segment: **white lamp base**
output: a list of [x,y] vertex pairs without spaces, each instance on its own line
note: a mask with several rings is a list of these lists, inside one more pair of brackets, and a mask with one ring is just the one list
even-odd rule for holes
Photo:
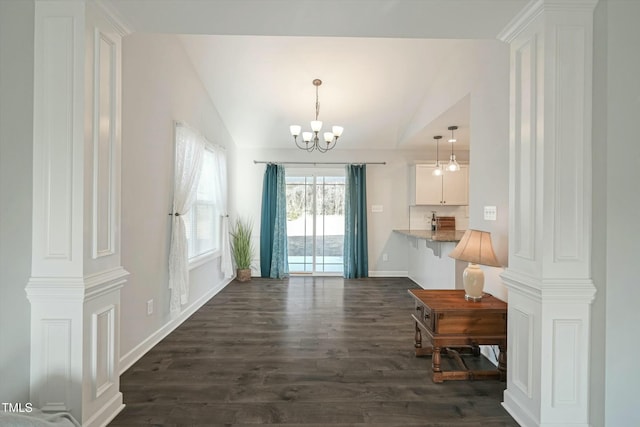
[[481,300],[483,295],[484,281],[484,273],[477,264],[470,263],[463,273],[463,283],[465,291],[465,300],[477,302]]

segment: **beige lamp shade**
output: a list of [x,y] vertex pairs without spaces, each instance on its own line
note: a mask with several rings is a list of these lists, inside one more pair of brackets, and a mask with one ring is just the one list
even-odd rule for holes
[[476,264],[499,267],[500,265],[495,255],[492,245],[490,232],[468,229],[465,232],[462,238],[453,251],[448,255],[452,258]]

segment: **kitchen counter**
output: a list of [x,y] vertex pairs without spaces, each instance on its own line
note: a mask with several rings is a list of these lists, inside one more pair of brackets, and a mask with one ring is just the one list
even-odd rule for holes
[[407,236],[425,240],[432,242],[456,242],[456,243],[460,241],[465,231],[463,230],[444,230],[440,231],[424,230],[392,230],[395,232]]

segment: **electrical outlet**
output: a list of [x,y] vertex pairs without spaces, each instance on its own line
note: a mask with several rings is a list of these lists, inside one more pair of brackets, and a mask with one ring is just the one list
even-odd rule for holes
[[154,307],[154,301],[155,300],[151,299],[147,301],[147,315],[149,316],[153,313]]
[[488,220],[495,221],[497,218],[497,207],[495,206],[484,206],[484,220]]
[[386,253],[384,253],[382,259],[383,257],[383,261],[388,261],[388,254]]

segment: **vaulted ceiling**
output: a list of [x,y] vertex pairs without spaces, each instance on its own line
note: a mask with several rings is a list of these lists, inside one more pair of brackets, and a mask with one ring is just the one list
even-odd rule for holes
[[324,82],[319,88],[320,116],[325,129],[333,124],[345,126],[339,149],[379,149],[416,148],[431,144],[435,134],[448,135],[447,126],[454,125],[461,127],[456,135],[461,149],[469,145],[469,94],[460,90],[461,82],[456,80],[456,69],[478,65],[473,61],[482,61],[484,51],[495,48],[496,36],[524,6],[528,0],[101,0],[114,13],[134,32],[165,33],[178,34],[185,48],[231,135],[238,145],[277,148],[291,147],[293,143],[288,129],[290,124],[299,124],[306,130],[315,113],[315,88],[311,81],[317,77]]

